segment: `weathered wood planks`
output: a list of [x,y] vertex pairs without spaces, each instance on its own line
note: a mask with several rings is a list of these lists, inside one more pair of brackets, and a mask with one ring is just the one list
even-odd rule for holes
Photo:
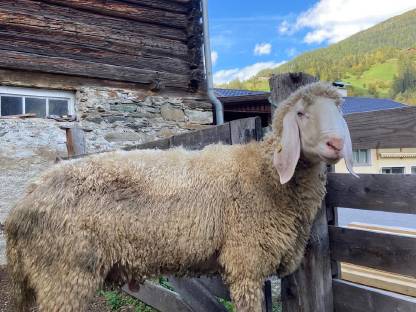
[[50,37],[46,40],[35,38],[29,34],[6,32],[0,31],[0,49],[16,52],[22,52],[31,54],[35,54],[41,51],[43,56],[70,58],[74,60],[87,61],[94,60],[95,63],[101,63],[111,65],[136,68],[158,71],[165,71],[176,74],[185,76],[189,74],[189,63],[183,60],[167,57],[153,55],[149,53],[136,53],[135,55],[128,53],[120,53],[107,48],[100,48],[67,42],[63,43],[57,37]]
[[140,285],[139,291],[133,291],[126,285],[122,288],[124,292],[147,303],[149,305],[161,311],[193,312],[192,308],[187,304],[183,300],[180,295],[161,286],[151,282],[145,281],[143,285]]
[[281,292],[282,292],[283,312],[333,312],[332,281],[332,277],[330,259],[329,255],[330,251],[328,236],[328,231],[326,215],[326,210],[323,204],[316,218],[311,231],[311,237],[307,246],[305,256],[298,270],[294,273],[282,279]]
[[360,285],[336,279],[333,281],[334,299],[334,307],[336,312],[414,312],[416,307],[416,298],[398,294],[391,292]]
[[187,23],[186,14],[178,14],[148,6],[143,6],[137,2],[135,4],[116,0],[41,0],[41,2],[55,4],[67,7],[79,9],[99,14],[118,17],[135,20],[148,23],[166,25],[170,27],[181,28],[187,28]]
[[410,213],[416,213],[416,195],[413,191],[416,185],[416,176],[412,175],[397,175],[365,174],[361,175],[359,180],[350,175],[346,174],[338,174],[334,173],[328,175],[328,188],[327,203],[335,206],[342,207],[356,208],[374,210],[380,210],[393,212]]
[[364,148],[362,149],[389,148],[416,147],[416,107],[403,108],[391,110],[375,111],[363,113],[350,114],[345,117],[352,137],[353,147],[355,149]]
[[332,226],[329,226],[329,231],[331,254],[331,258],[335,260],[354,264],[395,273],[416,277],[416,237],[403,235],[391,234]]
[[[10,61],[1,62],[0,67],[104,79],[137,83],[151,84],[156,81],[161,85],[171,88],[194,92],[198,90],[205,77],[201,72],[202,60],[200,10],[199,1],[105,0],[43,0],[34,1],[24,0],[8,1],[0,0],[0,59],[12,56]],[[39,68],[35,68],[33,62],[27,62],[31,58],[40,58]],[[98,64],[103,64],[104,69],[102,73],[96,70]],[[18,57],[14,53],[26,53],[25,60]],[[80,73],[79,68],[85,68],[84,72]],[[62,59],[56,64],[57,57]],[[117,66],[110,69],[105,66]],[[157,76],[149,78],[153,73]],[[110,70],[114,75],[108,73]]]
[[66,131],[66,143],[68,155],[68,158],[85,155],[87,153],[86,144],[86,140],[83,128],[62,126],[60,128]]
[[377,210],[390,212],[416,214],[416,175],[405,175],[361,174],[359,179],[347,174],[330,173],[328,176],[328,191],[326,199],[327,205],[337,207],[355,208],[371,210]]
[[409,296],[416,297],[416,279],[406,276],[397,274],[364,267],[347,263],[341,263],[341,268],[342,272],[341,277],[344,280],[372,287],[406,295]]
[[146,143],[139,145],[126,147],[124,150],[144,149],[158,148],[156,149],[167,149],[171,147],[182,146],[188,149],[194,150],[198,150],[210,144],[220,143],[225,144],[244,144],[254,140],[260,140],[262,136],[261,121],[260,117],[253,117],[249,118],[237,120],[225,124],[183,134],[173,136],[169,138]]
[[188,83],[188,78],[184,76],[170,73],[153,71],[149,70],[103,64],[86,61],[81,61],[68,58],[56,57],[50,57],[41,55],[3,50],[0,50],[0,67],[13,68],[24,70],[39,71],[61,74],[65,74],[84,77],[99,77],[112,80],[129,81],[145,84],[151,84],[156,78],[166,81],[167,86],[180,88]]

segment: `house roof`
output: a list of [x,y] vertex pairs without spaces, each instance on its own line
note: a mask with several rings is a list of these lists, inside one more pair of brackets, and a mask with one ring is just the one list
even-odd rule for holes
[[[367,98],[365,97],[344,97],[344,103],[342,107],[344,114],[348,114],[366,112],[376,111],[408,107],[405,105],[394,101],[390,99]],[[259,100],[263,100],[267,101],[270,94],[269,92],[261,91],[238,90],[224,89],[220,89],[216,88],[215,91],[217,97],[228,100],[224,102],[236,102],[243,101],[246,96],[247,100],[254,99]],[[231,101],[234,97],[236,101]],[[256,96],[255,98],[252,96]]]
[[394,101],[390,99],[369,98],[363,97],[344,97],[344,103],[342,107],[344,114],[350,114],[355,113],[376,111],[407,107],[408,106]]
[[242,96],[261,95],[269,96],[270,92],[260,91],[243,90],[233,89],[229,89],[215,88],[215,93],[217,97],[227,97]]

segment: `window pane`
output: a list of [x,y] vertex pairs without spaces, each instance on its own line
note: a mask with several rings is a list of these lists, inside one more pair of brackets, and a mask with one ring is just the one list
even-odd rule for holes
[[13,115],[21,114],[23,113],[22,108],[22,97],[2,96],[1,97],[1,114],[2,116]]
[[404,167],[393,167],[392,169],[392,173],[397,174],[403,174],[404,172]]
[[49,102],[49,115],[56,115],[60,116],[64,115],[68,115],[68,100],[64,100],[50,99]]
[[359,163],[359,154],[358,150],[353,150],[353,163]]
[[391,168],[382,168],[382,173],[384,174],[388,174],[392,173],[391,170]]
[[46,115],[46,99],[38,98],[32,98],[26,97],[25,102],[25,112],[28,113],[35,113],[37,117],[45,117]]
[[368,163],[367,150],[363,149],[362,150],[361,148],[359,157],[360,163],[366,163],[364,164]]
[[416,174],[416,166],[411,168],[411,172],[412,174]]

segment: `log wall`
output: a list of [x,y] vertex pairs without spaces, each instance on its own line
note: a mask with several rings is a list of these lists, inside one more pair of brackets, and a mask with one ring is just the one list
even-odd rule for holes
[[152,89],[170,88],[188,91],[198,91],[204,79],[202,67],[202,36],[200,0],[44,0],[40,1],[22,0],[0,0],[0,68],[24,70],[137,83],[147,85]]

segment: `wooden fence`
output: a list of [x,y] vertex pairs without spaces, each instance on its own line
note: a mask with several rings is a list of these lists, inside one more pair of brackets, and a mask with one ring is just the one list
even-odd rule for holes
[[334,308],[336,312],[359,311],[366,311],[389,312],[396,311],[407,312],[416,311],[416,298],[340,280],[339,262],[340,261],[413,277],[416,278],[416,238],[412,236],[347,228],[338,226],[335,217],[336,207],[341,207],[411,214],[416,214],[416,175],[394,175],[372,174],[360,175],[359,181],[348,174],[334,174],[329,174],[328,191],[326,202],[329,219],[329,225],[328,229],[333,280],[332,279]]
[[[341,279],[339,262],[344,262],[416,277],[416,238],[405,235],[339,227],[337,223],[337,207],[383,211],[399,213],[416,214],[416,175],[400,175],[364,174],[357,179],[347,174],[329,173],[326,199],[314,223],[304,259],[299,269],[293,274],[282,280],[282,296],[284,312],[399,312],[416,312],[416,298],[353,283]],[[177,311],[199,311],[203,312],[226,311],[217,302],[216,296],[227,297],[227,291],[219,279],[172,279],[178,294],[153,284],[146,283],[137,293],[124,287],[126,291],[162,311],[172,311],[172,306]],[[259,118],[247,118],[218,126],[136,146],[129,146],[126,150],[150,148],[164,149],[181,145],[190,149],[199,149],[209,144],[221,142],[225,144],[242,144],[252,140],[259,140],[262,136],[261,122]],[[266,283],[265,292],[264,311],[272,311],[271,300],[270,283]],[[416,134],[412,137],[416,143]],[[353,137],[356,130],[351,130]]]

